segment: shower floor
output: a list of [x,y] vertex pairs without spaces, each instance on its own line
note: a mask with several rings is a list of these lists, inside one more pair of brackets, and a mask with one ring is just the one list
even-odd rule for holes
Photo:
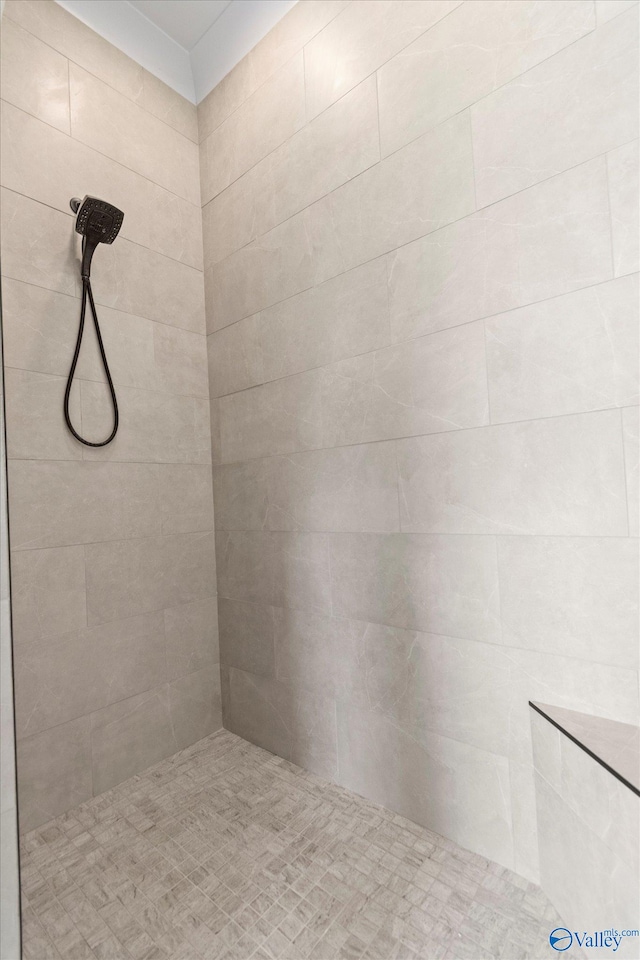
[[96,958],[103,960],[243,960],[361,958],[369,960],[455,958],[538,958],[550,955],[548,934],[560,921],[540,889],[502,867],[222,730],[24,836],[22,844],[23,940],[25,960]]

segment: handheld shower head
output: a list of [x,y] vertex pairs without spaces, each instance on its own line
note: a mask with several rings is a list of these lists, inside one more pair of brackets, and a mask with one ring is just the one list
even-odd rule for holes
[[97,244],[101,242],[109,244],[113,243],[121,228],[124,216],[123,212],[107,202],[91,196],[85,196],[81,202],[79,198],[73,198],[70,202],[71,209],[76,215],[75,231],[83,236],[83,252],[81,272],[83,280],[88,280],[90,276],[91,260]]

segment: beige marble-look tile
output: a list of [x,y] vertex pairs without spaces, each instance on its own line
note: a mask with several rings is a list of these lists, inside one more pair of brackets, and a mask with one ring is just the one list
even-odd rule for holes
[[503,642],[511,646],[585,658],[593,661],[630,666],[637,664],[638,597],[637,548],[632,539],[614,538],[499,537],[498,556],[503,624]]
[[[483,207],[627,142],[638,135],[638,99],[636,78],[638,66],[637,13],[636,9],[596,30],[474,105],[471,110],[477,204]],[[562,4],[536,5],[545,13],[557,13]],[[579,5],[583,14],[587,12],[584,5]],[[522,3],[516,9],[524,14]]]
[[168,324],[156,323],[153,329],[153,342],[157,381],[157,389],[166,390],[173,393],[204,398],[208,400],[209,395],[207,371],[207,346],[205,337],[201,334],[179,329]]
[[59,548],[36,550],[16,551],[11,559],[13,636],[15,644],[22,644],[49,637],[71,633],[87,625],[84,553],[82,546],[68,546]]
[[197,107],[149,71],[142,69],[142,90],[137,100],[140,106],[194,142],[199,143],[198,130]]
[[20,802],[20,822],[22,830],[30,830],[88,799],[92,794],[91,759],[91,734],[89,717],[83,717],[20,741],[18,748],[18,775]]
[[286,453],[322,446],[322,371],[310,371],[224,397],[219,400],[222,458],[226,462]]
[[499,637],[499,623],[495,543],[487,537],[397,534],[335,534],[330,536],[333,611],[335,615],[452,636],[492,641]]
[[632,670],[569,657],[513,648],[346,619],[332,619],[302,610],[274,608],[276,676],[302,696],[304,690],[383,716],[417,739],[430,731],[521,762],[530,750],[528,700],[544,695],[576,709],[596,710],[604,714],[631,717],[638,706]]
[[11,536],[13,550],[20,550],[86,543],[104,540],[151,536],[164,532],[161,528],[160,502],[155,467],[149,464],[133,464],[30,460],[14,460],[9,463],[11,498]]
[[286,685],[269,678],[253,675],[232,667],[230,674],[229,724],[243,736],[266,749],[274,751],[286,759],[303,766],[314,773],[335,778],[337,771],[336,722],[333,702],[309,694],[299,697]]
[[226,668],[233,667],[250,673],[268,677],[275,677],[274,636],[274,609],[270,606],[221,598],[219,602],[220,661]]
[[640,261],[638,233],[638,193],[639,189],[638,160],[638,141],[622,146],[608,154],[607,163],[611,213],[614,274],[619,276],[638,270]]
[[608,280],[612,275],[605,159],[601,157],[537,185],[402,248],[389,257],[391,326],[396,339],[404,339],[508,310]]
[[205,332],[203,275],[199,270],[127,240],[118,238],[113,245],[100,250],[92,269],[92,287],[99,314],[102,305],[200,334]]
[[440,0],[427,4],[418,4],[401,0],[376,0],[366,6],[351,4],[305,46],[305,69],[307,118],[314,117],[409,44],[418,36],[431,28],[459,5],[458,0]]
[[79,64],[126,96],[135,99],[142,90],[142,67],[80,20],[57,4],[44,0],[9,0],[4,7],[4,15],[15,22],[66,57]]
[[605,23],[630,9],[638,3],[638,0],[595,0],[596,12],[597,20],[598,24]]
[[370,712],[338,705],[339,780],[343,785],[384,805],[428,828],[443,833],[483,856],[490,854],[508,867],[513,863],[508,761],[504,758],[436,734],[428,734],[418,740],[393,723]]
[[98,710],[91,715],[91,764],[94,794],[100,794],[118,783],[175,752],[179,748],[171,721],[168,685],[163,685],[141,694],[118,702]]
[[526,0],[515,5],[501,0],[482,0],[469,6],[460,6],[390,60],[379,70],[381,141],[383,155],[389,154],[436,124],[458,112],[562,49],[593,29],[595,24],[593,7],[575,0],[565,0],[548,4]]
[[[536,789],[541,883],[542,887],[565,917],[576,917],[586,915],[593,918],[594,927],[598,930],[600,924],[606,924],[605,917],[617,910],[633,916],[638,893],[637,881],[632,872],[574,812],[540,775],[536,774]],[[630,941],[621,948],[632,958],[636,947]],[[559,859],[556,854],[559,842],[566,846],[567,854]]]
[[275,530],[358,531],[385,532],[399,530],[395,451],[392,444],[371,444],[333,450],[318,450],[276,458],[218,466],[214,472],[214,488],[217,529],[240,530]]
[[627,536],[625,484],[619,411],[605,411],[596,413],[515,423],[405,440],[397,444],[402,529],[409,532],[586,536]]
[[221,728],[221,703],[219,670],[217,666],[198,670],[171,681],[168,685],[169,712],[175,739],[179,749],[186,747]]
[[211,469],[209,464],[185,464],[168,463],[155,466],[158,488],[161,530],[162,535],[212,531],[214,526]]
[[638,397],[638,336],[637,323],[638,277],[630,276],[518,309],[485,321],[488,378],[492,422],[523,420],[633,404]]
[[639,412],[638,407],[624,409],[622,413],[623,423],[623,435],[627,492],[630,536],[640,536],[640,472],[639,461],[640,435]]
[[375,78],[370,77],[314,121],[302,128],[206,205],[203,209],[203,232],[207,244],[208,262],[217,262],[379,161],[379,148]]
[[[71,129],[74,138],[119,162],[194,204],[199,205],[198,164],[198,150],[195,144],[77,65],[71,62],[69,72],[71,115]],[[98,114],[96,104],[101,105]]]
[[218,571],[218,592],[220,597],[259,603],[311,608],[321,612],[329,612],[331,604],[330,585],[329,548],[326,535],[317,533],[266,532],[261,531],[217,531],[216,536],[216,559]]
[[35,284],[42,287],[73,295],[78,289],[78,247],[73,229],[73,218],[4,188],[0,191],[1,199],[1,239],[3,259],[3,276]]
[[208,269],[205,276],[208,315],[214,319],[209,323],[216,329],[248,316],[319,283],[338,275],[471,213],[474,208],[473,179],[469,117],[463,113],[437,128],[393,156],[369,169],[224,260]]
[[481,325],[470,324],[385,348],[374,353],[339,362],[323,370],[322,389],[323,446],[359,443],[480,426],[489,422],[484,336]]
[[16,665],[17,736],[21,739],[149,689],[165,681],[167,676],[163,614],[157,613],[101,625],[59,638],[50,638],[25,645],[19,649]]
[[464,113],[441,125],[331,193],[308,209],[308,229],[313,240],[316,281],[328,278],[374,258],[472,213],[475,207],[470,126],[468,114]]
[[197,670],[210,667],[219,662],[218,623],[217,607],[215,598],[209,598],[164,609],[164,624],[166,637],[168,678],[172,680]]
[[302,51],[276,73],[203,141],[200,148],[200,170],[202,202],[206,203],[214,197],[303,126],[304,122],[304,72]]
[[68,64],[66,59],[7,17],[2,28],[2,61],[1,82],[3,99],[64,132],[70,133]]
[[[104,197],[125,212],[125,216],[119,236],[202,270],[202,242],[199,208],[117,162],[7,103],[2,103],[2,126],[4,146],[1,159],[2,183],[6,187],[69,215],[69,198],[81,191],[85,194]],[[47,165],[41,163],[41,156],[47,156]]]
[[[117,390],[120,424],[116,438],[106,447],[84,448],[83,455],[86,460],[107,460],[191,463],[207,464],[210,459],[210,438],[207,400],[195,397],[185,397],[145,390],[122,387]],[[105,383],[81,381],[83,435],[90,439],[99,440],[109,435],[113,421],[112,401]]]
[[349,0],[313,0],[290,8],[284,16],[214,88],[198,105],[198,120],[200,139],[203,140],[279,69],[287,63],[314,35],[318,33],[348,5]]
[[385,346],[390,340],[388,310],[386,264],[383,258],[365,264],[210,335],[208,342],[211,393],[223,395],[270,380],[294,374]]
[[[63,404],[67,378],[49,376],[22,370],[6,369],[5,374],[5,390],[7,417],[7,454],[10,459],[80,460],[82,456],[81,446],[70,434],[64,421]],[[69,406],[72,423],[80,424],[80,387],[75,383],[72,389]]]
[[87,604],[89,625],[93,625],[155,611],[170,606],[210,597],[214,594],[215,570],[212,534],[192,533],[164,537],[89,544],[85,548],[87,575]]

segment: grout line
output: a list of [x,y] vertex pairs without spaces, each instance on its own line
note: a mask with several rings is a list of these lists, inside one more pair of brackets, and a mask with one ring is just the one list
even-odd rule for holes
[[[26,199],[32,203],[50,210],[66,218],[71,221],[75,221],[75,216],[67,210],[63,210],[44,201],[8,186],[2,185],[1,189],[16,196]],[[121,239],[138,247],[192,270],[204,278],[204,268],[196,267],[185,261],[177,259],[155,248],[147,246],[144,244],[127,236],[123,235]],[[31,283],[35,286],[41,286],[30,281],[22,281]],[[10,277],[10,279],[20,279]]]
[[620,425],[621,439],[622,461],[622,465],[625,493],[627,508],[627,535],[632,538],[631,525],[631,503],[630,494],[627,477],[626,448],[624,426],[624,409],[636,409],[634,408],[620,408]]
[[[326,278],[318,283],[313,283],[286,297],[260,306],[248,313],[217,329],[223,329],[275,306],[309,290],[342,276],[360,267],[422,241],[429,237],[433,237],[442,231],[472,218],[478,219],[478,215],[498,205],[521,195],[555,179],[577,170],[581,167],[606,157],[610,150],[589,158],[569,167],[514,193],[445,223],[426,233],[398,245],[388,250],[384,250],[369,259],[359,262]],[[258,243],[285,224],[308,211],[314,206],[323,202],[334,193],[374,169],[375,165],[330,191],[324,196],[286,219],[259,237],[255,238],[221,260],[205,266],[204,271],[205,282],[212,271],[236,257],[238,253],[251,247],[255,249]],[[637,142],[637,138],[618,145],[612,150]],[[608,279],[617,279],[613,275]]]
[[[602,666],[618,671],[628,671],[632,669],[631,664],[617,664],[602,660],[596,660],[571,654],[539,649],[532,649],[531,645],[520,645],[481,638],[456,636],[448,634],[436,634],[440,639],[487,647],[504,652],[507,657],[510,651],[521,651],[527,654],[536,653],[542,656]],[[435,635],[425,630],[415,627],[404,627],[382,621],[367,620],[336,614],[329,615],[325,612],[319,612],[313,608],[312,614],[319,619],[375,626],[384,626],[400,633],[412,636],[416,633],[427,638]],[[275,604],[235,597],[218,596],[219,601],[238,604],[248,604],[257,608],[266,608],[271,607],[275,610],[299,610],[308,613],[310,608],[280,604]],[[558,670],[556,675],[563,676],[562,671]]]
[[[411,144],[415,143],[428,133],[457,116],[472,108],[498,91],[524,76],[542,64],[550,60],[575,44],[594,33],[597,29],[597,23],[593,28],[553,53],[541,60],[525,71],[516,75],[498,86],[495,87],[486,94],[466,105],[448,117],[438,121],[431,126],[428,127],[415,137],[388,153],[383,155],[381,150],[380,157],[380,162],[388,158],[393,156]],[[451,10],[420,34],[386,60],[381,63],[371,72],[354,83],[352,87],[309,120],[305,120],[307,124],[312,122],[325,113],[362,83],[368,80],[373,76],[376,76],[376,91],[378,86],[377,81],[377,76],[383,68],[397,57],[402,55],[405,50],[454,14],[462,5],[463,5],[462,3]],[[215,195],[208,200],[207,203],[214,199],[230,186],[260,163],[263,157],[249,168],[242,174]],[[278,69],[278,71],[285,68],[291,61],[293,57]],[[249,98],[246,99],[233,113],[237,112],[246,103]],[[202,144],[216,131],[214,130],[203,139]],[[219,129],[226,120],[225,120],[214,129]],[[303,53],[306,47],[311,40],[302,47]],[[307,116],[306,111],[306,95],[305,98],[305,117]],[[267,156],[274,152],[278,148],[274,148]],[[595,22],[595,12],[594,14],[594,24]],[[275,73],[270,76],[276,76]]]

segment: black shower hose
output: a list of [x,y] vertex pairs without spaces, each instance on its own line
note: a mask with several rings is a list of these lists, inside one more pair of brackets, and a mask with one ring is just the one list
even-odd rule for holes
[[[83,284],[80,319],[76,346],[66,386],[64,402],[64,414],[67,425],[73,436],[80,442],[91,447],[104,447],[114,439],[118,429],[119,419],[117,400],[109,368],[103,343],[89,277],[82,277]],[[114,423],[112,431],[108,438],[100,442],[94,442],[87,440],[78,434],[71,423],[69,411],[70,394],[82,343],[86,312],[87,298],[89,302],[94,323],[99,348],[112,400],[114,417]]]

